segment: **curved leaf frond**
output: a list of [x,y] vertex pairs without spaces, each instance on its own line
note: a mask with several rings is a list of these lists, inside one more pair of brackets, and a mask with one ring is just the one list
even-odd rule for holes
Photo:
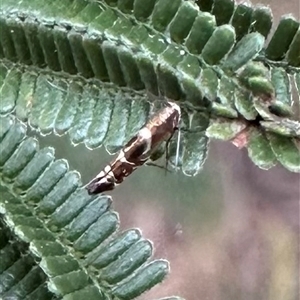
[[[4,31],[1,37],[2,57],[12,62],[35,66],[36,78],[32,74],[23,79],[24,72],[9,68],[10,72],[5,76],[5,66],[2,66],[2,76],[8,80],[2,87],[4,98],[2,114],[14,110],[13,102],[17,99],[18,90],[11,87],[21,83],[36,96],[43,95],[47,99],[58,99],[51,105],[46,105],[47,100],[40,106],[34,100],[31,115],[39,114],[40,110],[49,112],[46,124],[36,120],[31,125],[47,132],[53,131],[55,117],[62,123],[57,132],[69,130],[73,143],[86,142],[87,146],[93,148],[103,143],[108,127],[119,134],[115,142],[109,133],[107,139],[112,149],[121,145],[131,133],[131,128],[124,126],[129,116],[132,98],[145,90],[154,95],[161,95],[180,102],[188,117],[184,123],[187,129],[183,139],[182,156],[194,158],[182,161],[182,171],[189,176],[197,174],[205,161],[208,139],[204,140],[205,128],[199,133],[201,148],[198,141],[187,150],[185,146],[197,137],[189,120],[196,110],[201,110],[209,121],[207,136],[228,139],[244,137],[244,145],[250,146],[250,132],[256,131],[267,140],[267,132],[288,137],[289,143],[297,147],[299,136],[296,131],[300,124],[294,118],[293,100],[290,86],[297,83],[299,75],[299,22],[289,15],[283,16],[269,44],[265,46],[265,39],[269,33],[272,23],[272,14],[269,8],[244,4],[236,4],[232,1],[211,1],[211,5],[203,7],[202,0],[196,3],[188,1],[173,1],[171,6],[167,0],[151,1],[146,5],[143,1],[75,1],[71,6],[66,2],[59,3],[53,2],[41,5],[27,1],[18,2],[18,6],[7,0],[2,5],[1,23]],[[220,133],[213,129],[223,122],[245,122],[244,130],[227,135],[225,130]],[[107,126],[112,107],[119,104],[123,119],[117,122],[123,130],[115,131],[113,124]],[[130,90],[127,103],[120,104],[119,98],[125,98],[120,89],[126,85]],[[67,84],[59,78],[45,79],[49,73],[54,77],[69,74]],[[97,86],[94,90],[83,78],[94,78]],[[44,94],[52,83],[59,87],[56,92]],[[148,106],[141,105],[139,112],[144,112],[141,123],[148,114]],[[104,106],[97,118],[103,122],[96,122],[95,109],[97,105]],[[112,82],[112,96],[103,86],[106,81]],[[192,171],[187,171],[192,164],[200,166]],[[96,139],[85,139],[94,132]],[[23,105],[30,102],[21,95]],[[60,101],[69,93],[69,101]],[[46,67],[44,77],[39,73]],[[95,101],[98,95],[104,101]],[[81,103],[84,109],[79,113]],[[24,106],[17,110],[22,113]],[[120,115],[117,107],[116,114]]]
[[[0,149],[1,189],[0,210],[2,222],[1,249],[0,291],[3,298],[18,294],[22,298],[31,299],[37,294],[45,294],[45,299],[52,299],[54,294],[65,299],[106,299],[116,297],[120,299],[133,299],[156,284],[162,281],[169,271],[168,261],[162,260],[148,261],[152,254],[152,243],[143,238],[139,230],[133,229],[122,232],[118,232],[119,222],[118,214],[111,209],[112,198],[108,196],[89,196],[85,189],[81,187],[80,175],[75,171],[69,171],[67,161],[63,159],[55,160],[53,148],[39,149],[39,144],[34,138],[26,137],[26,126],[10,117],[1,119],[1,132]],[[46,283],[48,288],[53,294],[46,290]],[[5,232],[9,227],[11,232]]]

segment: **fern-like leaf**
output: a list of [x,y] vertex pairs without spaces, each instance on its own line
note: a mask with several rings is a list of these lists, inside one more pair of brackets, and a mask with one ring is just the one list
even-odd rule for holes
[[[52,132],[55,123],[64,123],[64,112],[69,125],[61,124],[57,131],[62,133],[68,130],[74,143],[85,142],[88,147],[96,147],[102,144],[106,136],[110,152],[119,148],[147,117],[149,110],[143,103],[139,111],[144,115],[134,128],[126,127],[130,114],[133,98],[146,98],[137,91],[145,89],[155,95],[161,94],[171,99],[180,101],[188,116],[183,125],[187,129],[182,144],[187,145],[192,139],[189,132],[195,132],[188,120],[195,110],[202,110],[210,121],[207,136],[232,140],[232,134],[214,132],[215,122],[245,122],[246,127],[243,132],[235,132],[235,141],[243,134],[244,145],[250,145],[250,132],[256,131],[268,140],[266,132],[287,136],[290,144],[296,149],[299,137],[296,133],[299,122],[293,118],[293,105],[290,87],[299,78],[299,22],[289,15],[283,17],[268,46],[265,45],[265,37],[269,34],[272,17],[270,9],[261,6],[253,7],[243,4],[235,5],[233,1],[215,1],[208,12],[202,12],[196,4],[189,1],[174,1],[171,8],[167,0],[151,1],[148,6],[137,0],[133,1],[114,1],[98,2],[78,1],[69,7],[66,14],[64,8],[67,4],[50,3],[45,6],[33,7],[30,1],[22,1],[17,8],[7,1],[3,4],[1,20],[3,26],[2,45],[3,57],[9,60],[2,68],[4,82],[2,86],[3,96],[2,115],[15,110],[22,114],[31,115],[30,124],[45,133]],[[195,157],[186,163],[200,166],[190,173],[183,162],[182,169],[185,174],[194,175],[201,169],[207,153],[207,141],[200,150],[195,142],[188,151],[183,145],[182,156]],[[62,74],[77,74],[86,78],[95,78],[95,88],[81,77],[49,78],[48,72],[40,73],[44,66]],[[119,130],[115,130],[114,120],[107,126],[112,104],[116,115],[120,116],[120,110],[123,119],[118,120]],[[96,134],[100,129],[99,140],[86,139],[87,134]],[[39,69],[34,78],[34,68],[23,66],[34,63]],[[132,90],[126,93],[115,86],[127,86]],[[105,80],[115,84],[110,94]],[[108,107],[98,114],[94,113],[98,106]],[[103,116],[107,120],[100,125],[96,121],[97,116],[100,121]],[[23,97],[27,88],[31,96]],[[288,169],[299,170],[299,165]],[[22,63],[21,68],[12,62]],[[21,101],[23,106],[14,105]],[[99,104],[98,98],[102,98],[103,102]],[[20,91],[21,99],[17,100]]]
[[[1,191],[0,210],[2,222],[2,231],[7,231],[3,225],[12,229],[1,236],[1,282],[0,289],[3,299],[16,296],[32,298],[38,288],[50,299],[55,297],[45,290],[45,283],[53,294],[66,299],[105,299],[115,297],[122,299],[133,299],[157,283],[162,281],[168,272],[168,263],[163,260],[148,261],[152,254],[152,243],[142,238],[138,230],[134,229],[118,233],[119,219],[117,213],[111,210],[111,198],[107,196],[90,197],[81,185],[79,174],[75,171],[69,171],[67,161],[62,159],[55,160],[53,148],[39,149],[36,139],[26,137],[26,127],[21,123],[11,118],[1,118],[1,124],[4,129],[1,136]],[[16,241],[12,241],[7,235],[13,237]]]
[[[1,119],[0,133],[1,203],[1,224],[0,291],[7,297],[14,295],[28,299],[54,299],[54,294],[67,299],[118,297],[122,299],[131,299],[161,280],[168,268],[166,261],[146,262],[151,253],[151,244],[135,230],[112,235],[118,228],[118,216],[110,209],[110,197],[90,198],[80,187],[80,177],[77,172],[69,171],[67,160],[54,160],[54,148],[39,149],[37,140],[26,136],[26,124],[45,135],[53,132],[59,135],[68,133],[73,144],[83,143],[91,150],[104,145],[109,152],[115,152],[144,124],[153,108],[152,98],[168,98],[179,103],[182,109],[182,135],[179,157],[180,169],[187,175],[197,175],[206,160],[210,138],[229,140],[239,147],[247,147],[250,159],[260,168],[268,169],[279,163],[292,172],[300,172],[299,133],[300,125],[295,103],[300,103],[300,36],[299,21],[290,15],[283,15],[268,45],[265,40],[269,36],[273,21],[271,8],[243,3],[238,4],[231,0],[185,1],[154,0],[52,1],[22,1],[2,0],[0,12],[0,115],[6,117]],[[175,162],[176,145],[171,140],[169,157],[171,164]],[[137,260],[126,264],[130,250],[136,254]],[[11,115],[24,122],[17,121]]]

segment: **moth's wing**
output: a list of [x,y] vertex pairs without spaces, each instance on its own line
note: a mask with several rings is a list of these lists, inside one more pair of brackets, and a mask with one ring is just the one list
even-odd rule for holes
[[124,155],[127,161],[134,164],[139,165],[141,165],[148,159],[150,150],[151,150],[151,133],[148,129],[144,127],[139,131],[137,135],[132,138],[125,146],[123,150],[124,151]]

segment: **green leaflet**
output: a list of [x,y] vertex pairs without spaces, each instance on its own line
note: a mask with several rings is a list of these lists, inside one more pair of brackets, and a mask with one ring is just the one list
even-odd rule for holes
[[282,17],[280,22],[267,48],[266,49],[266,57],[272,60],[281,60],[285,55],[288,50],[293,39],[299,27],[299,21],[295,20],[295,18],[290,15],[287,15]]
[[270,144],[275,155],[279,162],[285,167],[289,170],[293,172],[299,172],[300,168],[300,154],[299,145],[297,145],[296,141],[287,137],[276,135],[278,134],[269,133],[267,136],[270,142]]
[[252,130],[254,131],[250,133],[248,148],[248,150],[249,156],[256,165],[263,169],[269,169],[275,165],[276,164],[276,160],[275,156],[267,139],[265,135],[256,131]]

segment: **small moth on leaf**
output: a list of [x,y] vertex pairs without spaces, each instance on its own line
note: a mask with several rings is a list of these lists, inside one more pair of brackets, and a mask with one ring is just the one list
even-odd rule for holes
[[165,107],[160,110],[147,121],[147,122],[138,132],[119,152],[116,158],[109,164],[93,179],[85,186],[89,194],[96,194],[115,189],[116,185],[122,183],[124,179],[140,166],[144,164],[161,144],[161,143],[170,139],[179,126],[181,111],[179,106],[173,102],[167,102]]

